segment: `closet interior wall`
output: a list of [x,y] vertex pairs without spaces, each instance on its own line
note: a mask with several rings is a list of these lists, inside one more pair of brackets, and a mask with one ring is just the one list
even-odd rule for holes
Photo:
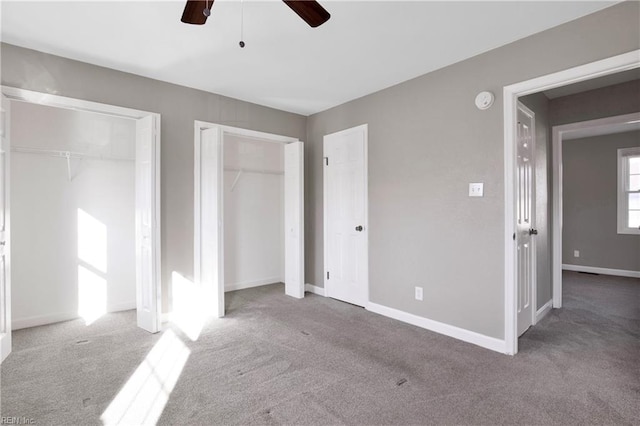
[[135,309],[135,150],[136,128],[134,120],[15,101],[11,105],[11,164],[10,189],[12,224],[12,320],[15,329],[82,317],[86,319],[104,312]]
[[224,155],[224,252],[225,290],[229,291],[284,281],[284,144],[230,135],[225,135],[223,151]]

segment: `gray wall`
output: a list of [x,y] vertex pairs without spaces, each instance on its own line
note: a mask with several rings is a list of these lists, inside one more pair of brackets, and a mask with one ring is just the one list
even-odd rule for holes
[[[322,135],[365,123],[369,124],[369,179],[370,297],[372,302],[498,338],[504,337],[504,193],[502,87],[509,84],[634,50],[640,48],[639,6],[638,2],[626,2],[475,57],[309,117],[307,130],[306,169],[306,254],[307,281],[318,286],[323,284],[322,164]],[[498,98],[490,110],[480,111],[474,107],[474,96],[484,90],[491,90]],[[485,182],[485,198],[467,198],[468,182]],[[413,290],[416,285],[424,286],[424,302],[414,301]],[[431,54],[420,50],[416,45],[416,54]]]
[[551,142],[548,110],[549,106],[549,101],[544,94],[539,93],[520,98],[521,102],[535,113],[536,136],[535,141],[535,166],[536,194],[535,227],[538,231],[536,238],[536,259],[537,263],[536,272],[537,309],[539,309],[552,298],[552,251],[551,228],[552,206],[552,179],[550,178],[552,169]]
[[[617,234],[617,149],[640,146],[640,131],[630,132],[563,141],[563,263],[595,267],[640,271],[640,235]],[[580,250],[580,258],[574,258],[573,250]]]
[[[632,81],[562,97],[550,100],[549,109],[549,117],[551,126],[560,125],[632,113],[640,111],[640,80]],[[636,21],[636,27],[640,26]]]
[[193,228],[194,120],[200,120],[305,139],[306,117],[236,100],[213,94],[55,56],[2,43],[2,84],[15,87],[159,113],[162,115],[161,141],[162,156],[161,163],[162,170],[161,185],[163,306],[164,311],[170,309],[168,298],[171,275],[174,271],[190,279],[193,275]]

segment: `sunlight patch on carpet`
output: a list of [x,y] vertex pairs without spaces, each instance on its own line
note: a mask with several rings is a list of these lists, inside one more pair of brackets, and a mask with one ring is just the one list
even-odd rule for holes
[[122,388],[101,416],[104,425],[155,425],[160,417],[172,391],[180,376],[190,354],[190,351],[172,330],[167,330]]

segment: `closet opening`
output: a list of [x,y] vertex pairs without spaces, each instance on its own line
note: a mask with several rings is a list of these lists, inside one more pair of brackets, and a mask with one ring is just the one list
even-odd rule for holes
[[194,274],[203,294],[209,295],[207,312],[220,317],[225,316],[224,292],[277,283],[284,283],[284,293],[295,298],[304,298],[303,143],[294,138],[201,122],[195,122],[195,169]]
[[276,142],[233,135],[227,135],[223,149],[223,157],[224,253],[225,292],[284,282],[284,145]]
[[152,333],[160,331],[161,312],[159,206],[159,115],[140,111],[2,86],[0,185],[0,333],[3,360],[11,349],[11,330],[82,318],[88,327],[106,313],[136,309],[136,325]]
[[135,154],[136,122],[131,119],[15,101],[12,106],[11,173],[12,245],[12,285],[13,329],[32,327],[81,317],[88,326],[107,313],[136,309],[135,278]]

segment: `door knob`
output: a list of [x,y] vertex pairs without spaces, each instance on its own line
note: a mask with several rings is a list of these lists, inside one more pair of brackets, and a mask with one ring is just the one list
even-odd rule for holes
[[359,225],[360,226],[355,227],[355,230],[359,232],[363,231],[363,227]]
[[538,230],[536,229],[530,229],[529,231],[529,235],[538,235]]

